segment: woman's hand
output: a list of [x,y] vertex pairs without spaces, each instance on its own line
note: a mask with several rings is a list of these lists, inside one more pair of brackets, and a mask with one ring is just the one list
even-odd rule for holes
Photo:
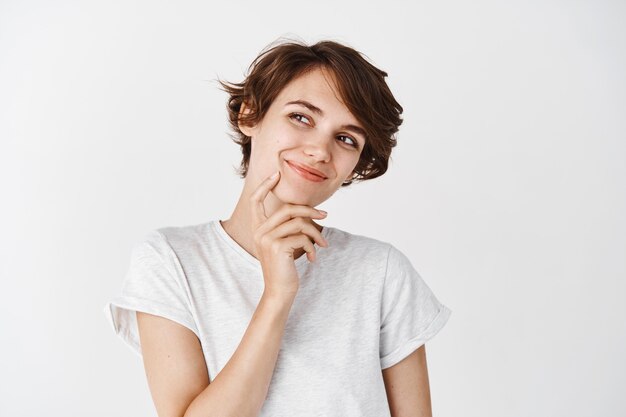
[[300,247],[306,251],[309,261],[314,261],[316,253],[312,242],[316,242],[321,246],[327,247],[328,244],[316,227],[307,220],[312,218],[321,219],[327,215],[307,205],[300,205],[286,204],[268,218],[265,212],[263,203],[268,194],[276,185],[280,176],[279,170],[274,178],[269,177],[263,181],[251,196],[251,205],[253,224],[252,228],[255,250],[261,263],[265,284],[265,293],[270,295],[289,296],[295,296],[299,287],[299,279],[295,265],[293,252]]

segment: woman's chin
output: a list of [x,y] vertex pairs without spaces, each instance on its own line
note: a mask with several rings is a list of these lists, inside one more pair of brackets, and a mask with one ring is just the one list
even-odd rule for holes
[[304,189],[304,187],[297,187],[299,186],[283,183],[281,179],[272,191],[275,197],[282,202],[288,204],[301,205],[305,205],[313,207],[321,203],[316,201],[315,196],[310,193],[310,191]]

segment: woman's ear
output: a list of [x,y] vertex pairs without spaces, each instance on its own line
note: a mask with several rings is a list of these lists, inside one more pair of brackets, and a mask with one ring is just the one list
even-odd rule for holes
[[238,126],[241,131],[247,136],[252,137],[253,129],[254,131],[254,126],[250,126],[245,124],[241,122],[241,118],[244,114],[246,115],[251,113],[251,109],[250,108],[246,103],[247,102],[243,101],[240,107],[239,115],[238,120]]

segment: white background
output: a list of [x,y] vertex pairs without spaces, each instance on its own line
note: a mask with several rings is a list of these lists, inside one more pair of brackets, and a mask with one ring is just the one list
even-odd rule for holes
[[101,309],[120,290],[133,243],[153,228],[193,224],[230,217],[243,183],[233,172],[240,160],[240,149],[227,137],[226,94],[217,89],[216,77],[241,82],[249,63],[268,44],[282,36],[306,40],[334,39],[362,51],[374,64],[389,73],[388,84],[406,111],[388,172],[383,177],[341,190],[320,207],[330,212],[325,224],[390,242],[406,253],[439,299],[454,311],[448,323],[426,346],[435,416],[622,416],[626,414],[626,303],[626,141],[626,4],[621,1],[509,1],[381,2],[376,9],[359,2],[56,1],[0,1],[0,254],[0,416],[156,416],[141,361],[113,332]]

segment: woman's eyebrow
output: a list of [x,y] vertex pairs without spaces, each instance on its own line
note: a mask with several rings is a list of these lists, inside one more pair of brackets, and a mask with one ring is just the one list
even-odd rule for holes
[[[295,100],[287,102],[285,106],[292,104],[299,105],[303,106],[307,108],[311,111],[323,117],[324,113],[320,108],[305,100],[298,99],[300,100]],[[362,135],[364,139],[367,137],[366,132],[363,128],[352,124],[341,125],[341,129],[350,130],[354,131],[356,133]]]
[[324,113],[321,109],[309,102],[304,100],[295,100],[293,101],[287,102],[285,106],[292,104],[300,105],[305,107],[309,109],[311,111],[322,116],[324,115]]

